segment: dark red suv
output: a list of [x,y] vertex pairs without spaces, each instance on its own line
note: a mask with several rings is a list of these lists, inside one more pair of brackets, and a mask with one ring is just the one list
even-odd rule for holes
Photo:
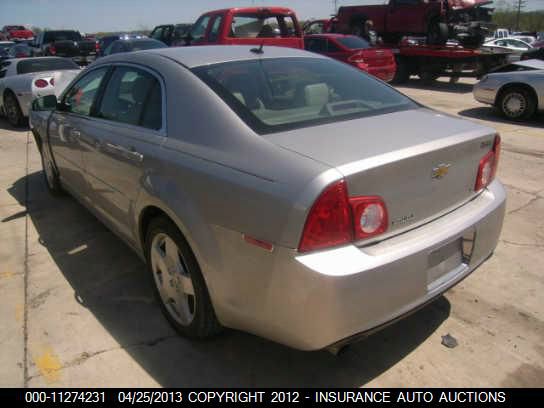
[[333,34],[315,34],[305,36],[305,46],[306,50],[326,55],[330,57],[350,64],[366,72],[388,82],[392,80],[395,75],[396,69],[396,65],[394,56],[391,50],[373,47],[365,40],[359,37],[353,35]]

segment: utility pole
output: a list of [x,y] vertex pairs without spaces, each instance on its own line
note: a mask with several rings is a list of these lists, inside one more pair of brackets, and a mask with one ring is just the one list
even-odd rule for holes
[[338,7],[338,0],[333,0],[334,8],[334,15],[337,15]]
[[516,31],[519,31],[519,22],[521,10],[523,8],[526,6],[526,0],[515,0],[515,2],[517,2],[516,24]]

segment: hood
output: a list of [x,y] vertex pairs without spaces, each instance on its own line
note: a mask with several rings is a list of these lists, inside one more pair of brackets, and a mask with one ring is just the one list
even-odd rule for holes
[[448,3],[453,10],[469,9],[470,8],[477,7],[485,5],[490,4],[493,2],[489,0],[448,0]]
[[440,144],[440,140],[461,134],[487,134],[494,133],[493,129],[445,114],[425,108],[420,108],[351,120],[341,121],[309,128],[304,128],[263,136],[271,142],[285,148],[333,167],[339,167],[353,162],[367,159],[420,145],[428,145],[434,142]]

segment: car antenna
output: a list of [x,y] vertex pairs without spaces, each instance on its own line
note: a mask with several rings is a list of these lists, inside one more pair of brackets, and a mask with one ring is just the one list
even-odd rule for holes
[[260,48],[253,48],[249,50],[252,52],[258,54],[262,54],[264,53],[263,49],[264,45],[264,40],[259,47]]

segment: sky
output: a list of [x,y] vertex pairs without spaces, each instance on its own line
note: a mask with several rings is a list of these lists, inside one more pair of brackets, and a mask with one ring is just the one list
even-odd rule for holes
[[[189,0],[0,0],[0,27],[12,24],[19,24],[50,28],[52,29],[73,28],[83,32],[114,31],[150,29],[159,24],[190,22],[194,22],[199,15],[206,11],[229,7],[241,7],[255,5],[261,6],[272,5],[289,7],[295,10],[299,19],[318,18],[323,18],[332,14],[334,9],[334,0]],[[338,5],[361,4],[382,4],[386,0],[337,0]],[[527,4],[526,10],[544,9],[544,0],[525,0]]]

